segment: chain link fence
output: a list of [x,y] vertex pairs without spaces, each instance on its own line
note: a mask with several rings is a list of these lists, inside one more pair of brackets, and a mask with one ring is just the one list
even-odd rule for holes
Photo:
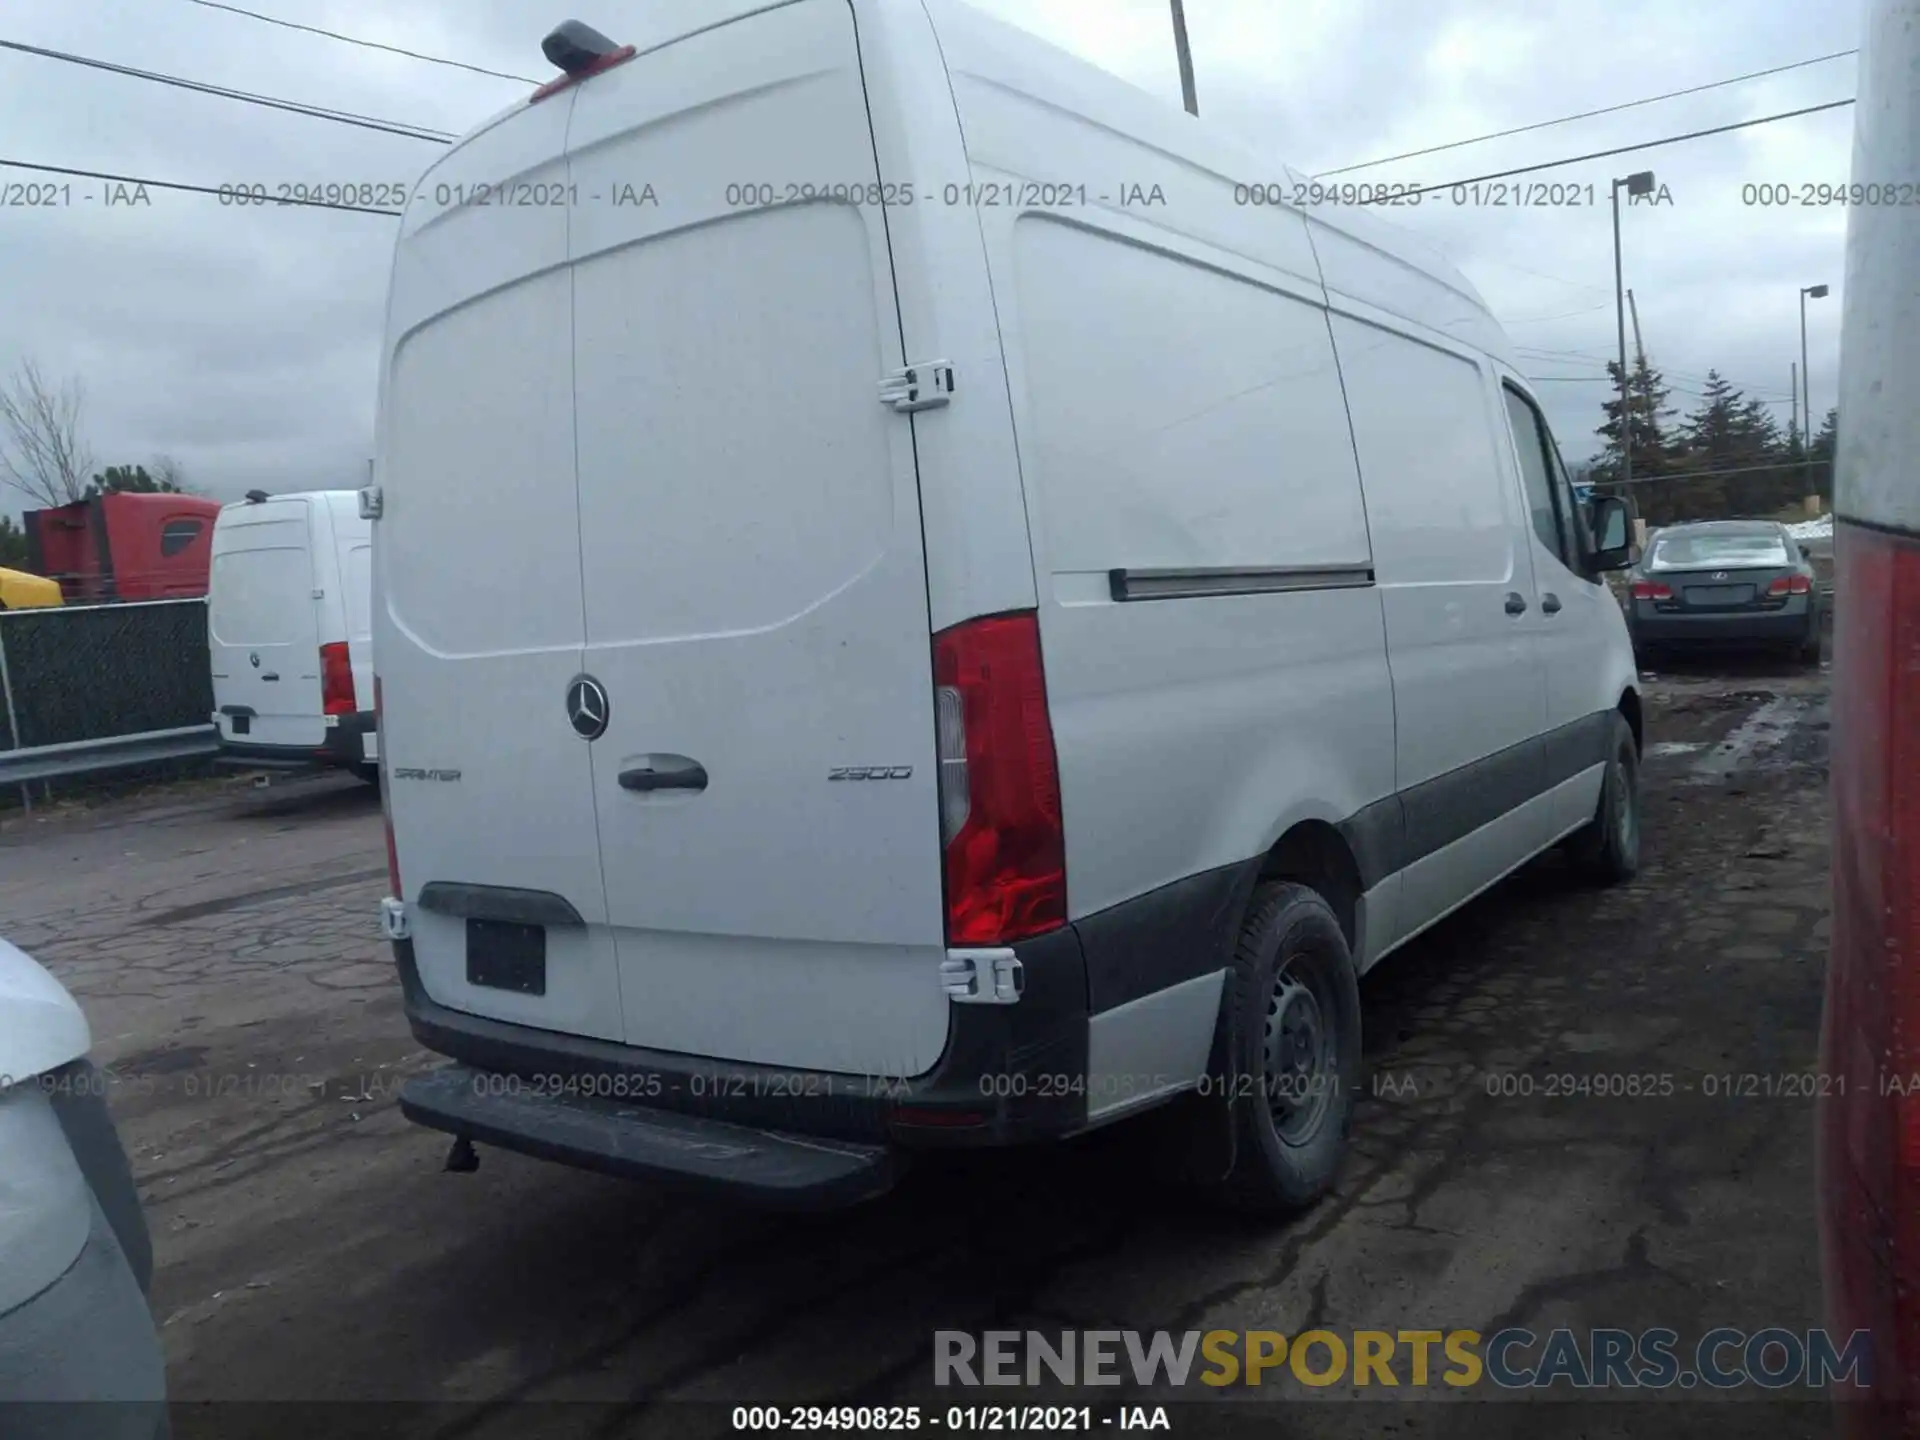
[[[0,706],[0,749],[29,748],[207,724],[213,707],[205,598],[0,611],[0,673],[5,677],[5,704]],[[152,769],[168,777],[205,771],[206,761],[174,761]],[[86,788],[94,782],[76,778],[57,782],[60,790]],[[112,783],[125,784],[132,777],[123,771]]]

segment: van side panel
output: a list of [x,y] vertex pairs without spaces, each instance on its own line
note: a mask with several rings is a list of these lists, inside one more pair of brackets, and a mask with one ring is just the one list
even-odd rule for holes
[[1335,314],[1333,324],[1366,494],[1399,716],[1395,775],[1405,811],[1404,843],[1388,868],[1408,867],[1399,905],[1403,935],[1450,908],[1548,843],[1539,796],[1544,690],[1528,616],[1537,606],[1522,513],[1503,456],[1510,447],[1489,404],[1487,374],[1471,355],[1423,342],[1395,329]]
[[[1336,823],[1393,793],[1393,714],[1380,603],[1372,588],[1365,511],[1312,249],[1297,213],[1234,203],[1245,160],[1195,137],[1183,115],[1149,116],[1123,81],[1037,51],[1018,33],[964,8],[930,0],[961,120],[1005,351],[1033,550],[1050,710],[1060,765],[1070,911],[1087,947],[1093,1019],[1094,1067],[1110,1079],[1198,1053],[1183,1040],[1149,1053],[1145,1037],[1169,1033],[1119,1006],[1157,994],[1176,1030],[1197,1012],[1177,985],[1223,967],[1236,887],[1285,829],[1304,818]],[[1202,598],[1140,598],[1183,581],[1216,589]],[[1148,583],[1125,600],[1122,570]]]
[[1028,529],[1005,367],[978,216],[965,199],[971,172],[941,46],[926,10],[918,4],[872,4],[861,2],[855,13],[881,174],[909,179],[907,203],[893,205],[884,215],[896,285],[905,354],[914,360],[943,359],[953,362],[957,378],[954,404],[911,416],[924,533],[931,629],[938,631],[976,616],[1034,607],[1035,593]]
[[[326,638],[344,640],[348,646],[357,712],[371,713],[373,704],[371,524],[358,514],[356,492],[330,492],[330,507],[334,532],[334,572],[328,583],[331,594],[337,596],[337,606],[330,612],[338,616],[340,632]],[[368,730],[361,739],[362,754],[368,762],[378,760],[377,737]]]
[[[1076,919],[1262,853],[1296,819],[1337,821],[1392,792],[1393,716],[1379,600],[1370,587],[1370,542],[1325,314],[1311,303],[1166,254],[1031,216],[1015,225],[1012,246],[1027,420],[1020,428],[1030,491],[1045,533],[1042,628],[1067,827],[1069,902]],[[1237,588],[1201,598],[1131,598],[1135,584]]]

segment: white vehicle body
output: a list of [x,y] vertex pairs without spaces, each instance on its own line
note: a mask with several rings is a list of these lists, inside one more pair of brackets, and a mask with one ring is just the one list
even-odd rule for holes
[[70,995],[46,970],[0,938],[0,1397],[11,1403],[50,1402],[23,1417],[33,1436],[146,1440],[166,1433],[164,1364],[144,1292],[151,1276],[151,1243],[128,1164],[104,1102],[105,1081],[86,1059],[91,1043],[89,1025]]
[[[616,1071],[667,1111],[877,1144],[942,1128],[929,1112],[992,1094],[988,1071],[1071,1076],[1060,1104],[994,1095],[980,1138],[1081,1129],[1202,1085],[1220,1021],[1226,957],[1254,881],[1302,867],[1333,899],[1361,970],[1595,816],[1613,716],[1639,726],[1633,659],[1617,604],[1583,560],[1571,487],[1503,333],[1469,283],[1424,244],[1365,211],[1288,204],[1299,176],[1100,71],[951,0],[707,0],[610,8],[636,55],[477,129],[435,163],[403,218],[392,280],[376,461],[374,624],[396,880],[388,908],[416,1034],[473,1068]],[[1058,837],[1065,899],[1033,877],[978,895],[942,829],[999,804]],[[1016,798],[986,796],[974,711],[944,746],[947,639],[979,673],[1015,671],[1026,626],[1043,665],[994,723],[1022,754],[989,758]],[[475,1110],[443,1088],[408,1109],[441,1129],[618,1170],[599,1138],[537,1141],[541,1114]],[[502,925],[545,930],[538,991],[475,959]],[[907,1084],[915,1114],[861,1108],[846,1086]],[[991,907],[1053,922],[992,931]],[[541,583],[499,587],[514,564]]]
[[371,534],[353,490],[292,493],[224,505],[215,522],[209,588],[209,641],[216,723],[225,759],[252,767],[369,766],[378,762],[377,737],[372,723]]

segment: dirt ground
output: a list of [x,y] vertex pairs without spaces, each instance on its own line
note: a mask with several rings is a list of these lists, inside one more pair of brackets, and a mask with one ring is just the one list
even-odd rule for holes
[[[1828,926],[1825,673],[1740,661],[1650,676],[1644,873],[1612,892],[1578,889],[1549,857],[1383,963],[1362,985],[1370,1082],[1339,1193],[1290,1226],[1259,1227],[1154,1181],[1125,1127],[1062,1148],[919,1169],[885,1200],[841,1215],[779,1218],[487,1151],[476,1175],[444,1174],[445,1138],[407,1125],[393,1101],[399,1079],[435,1062],[410,1039],[377,918],[385,864],[375,793],[351,781],[188,788],[82,811],[41,811],[0,826],[0,931],[51,967],[86,1007],[155,1236],[154,1310],[169,1361],[176,1434],[598,1435],[729,1432],[736,1404],[919,1404],[942,1416],[957,1396],[932,1384],[934,1330],[1496,1328],[1807,1328],[1819,1323],[1810,1100],[1733,1079],[1805,1074],[1813,1066]],[[1758,1392],[1574,1400],[1566,1389],[1529,1397],[1289,1388],[1178,1397],[1173,1429],[1213,1434],[1222,1415],[1272,1435],[1826,1434],[1824,1409],[1766,1404]],[[1607,1095],[1587,1077],[1654,1076],[1653,1094]],[[1173,1394],[1121,1392],[1101,1403],[1173,1403]]]

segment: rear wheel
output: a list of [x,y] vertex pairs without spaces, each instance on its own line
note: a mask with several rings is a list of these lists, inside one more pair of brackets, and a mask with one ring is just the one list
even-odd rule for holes
[[1595,818],[1567,840],[1566,851],[1576,870],[1589,879],[1608,885],[1631,879],[1639,869],[1641,807],[1639,789],[1639,753],[1631,727],[1618,711],[1611,714],[1607,766]]
[[1361,1024],[1356,975],[1348,945],[1333,910],[1317,892],[1295,882],[1270,882],[1256,890],[1234,954],[1227,999],[1229,1071],[1226,1080],[1234,1132],[1234,1160],[1220,1188],[1224,1199],[1239,1209],[1262,1216],[1282,1217],[1310,1206],[1332,1187],[1345,1146],[1361,1064]]
[[1807,638],[1798,648],[1796,654],[1801,663],[1810,666],[1817,666],[1820,662],[1822,654],[1822,638],[1817,618]]

